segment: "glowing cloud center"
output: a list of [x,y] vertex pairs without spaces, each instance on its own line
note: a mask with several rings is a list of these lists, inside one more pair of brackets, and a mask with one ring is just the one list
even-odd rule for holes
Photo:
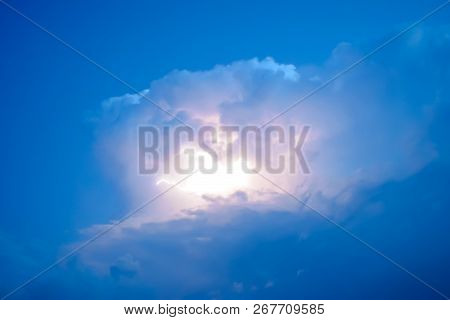
[[[242,191],[250,187],[249,173],[244,172],[241,159],[237,159],[230,164],[227,164],[219,160],[216,164],[216,169],[211,173],[205,172],[205,170],[198,170],[200,166],[200,157],[202,157],[206,167],[211,169],[213,166],[213,160],[210,155],[202,151],[197,151],[194,160],[194,174],[181,183],[177,188],[185,192],[202,196],[205,195],[222,196],[226,197],[238,191]],[[157,186],[163,183],[173,185],[182,179],[184,175],[178,174],[165,174],[156,182]]]
[[[185,192],[203,195],[228,196],[238,191],[242,191],[250,186],[250,181],[248,173],[243,172],[240,161],[235,161],[232,165],[232,169],[229,173],[225,165],[219,164],[217,170],[213,173],[196,172],[195,174],[184,181],[178,188],[179,189]],[[171,185],[175,184],[174,179],[172,178],[163,178],[157,181],[157,185],[164,183]]]

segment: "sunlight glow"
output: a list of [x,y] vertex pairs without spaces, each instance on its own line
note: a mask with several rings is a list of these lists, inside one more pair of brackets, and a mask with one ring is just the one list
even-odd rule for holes
[[[244,172],[240,161],[236,161],[232,164],[232,168],[231,172],[227,172],[227,167],[222,164],[218,164],[218,170],[214,173],[206,173],[198,172],[196,173],[181,184],[178,189],[188,193],[200,195],[228,196],[238,191],[242,191],[249,187],[249,174]],[[164,183],[171,185],[175,183],[173,179],[163,178],[157,181],[157,185]]]

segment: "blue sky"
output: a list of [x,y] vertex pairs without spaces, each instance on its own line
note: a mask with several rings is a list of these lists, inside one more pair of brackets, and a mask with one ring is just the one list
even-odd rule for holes
[[[226,69],[253,104],[264,104],[266,97],[253,90],[255,83],[264,85],[280,102],[267,109],[274,113],[309,89],[323,81],[439,5],[440,1],[368,1],[320,2],[289,1],[241,3],[237,1],[181,3],[168,1],[110,2],[27,2],[10,0],[10,4],[139,90],[149,89],[153,96],[178,104],[175,87],[202,96],[203,92],[229,91]],[[313,155],[311,184],[307,185],[312,201],[341,224],[441,292],[450,296],[449,204],[450,159],[446,119],[449,115],[450,51],[450,8],[446,8],[383,50],[313,99],[315,107],[294,109],[289,117],[305,119],[332,137],[309,149]],[[0,3],[0,35],[2,42],[0,65],[2,176],[0,187],[2,195],[0,221],[0,293],[4,295],[54,261],[89,234],[89,230],[123,216],[142,196],[139,182],[122,173],[132,169],[104,145],[129,146],[117,137],[133,129],[128,122],[150,108],[142,103],[130,109],[123,95],[133,92]],[[143,221],[119,238],[109,237],[62,264],[17,293],[15,298],[256,298],[319,299],[323,298],[388,299],[443,298],[426,286],[304,208],[280,207],[260,211],[256,206],[241,204],[235,206],[214,205],[194,212],[196,220],[170,219],[159,223]],[[263,66],[268,56],[275,69],[293,65],[300,76],[309,81],[293,84]],[[220,110],[222,116],[240,122],[253,121],[237,102]],[[111,121],[91,121],[106,114],[105,105],[113,106],[119,115]],[[211,221],[211,212],[227,216],[226,223]],[[196,95],[184,97],[195,104]]]

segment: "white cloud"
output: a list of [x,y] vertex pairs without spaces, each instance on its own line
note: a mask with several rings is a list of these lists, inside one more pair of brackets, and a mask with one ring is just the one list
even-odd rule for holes
[[[401,178],[414,173],[433,158],[433,149],[426,139],[427,122],[422,120],[422,113],[414,114],[405,109],[401,100],[394,96],[387,97],[386,79],[387,75],[383,67],[372,64],[362,65],[276,120],[276,124],[310,125],[312,129],[304,150],[313,174],[307,175],[278,175],[269,177],[300,197],[319,207],[323,207],[328,203],[345,203],[352,200],[353,186],[363,184],[378,184],[391,179]],[[207,71],[174,71],[161,79],[153,81],[151,87],[141,92],[187,122],[195,125],[216,122],[223,124],[262,124],[360,56],[347,42],[336,47],[329,59],[321,66],[295,66],[288,64],[281,64],[270,58],[234,62],[228,65],[218,65]],[[98,144],[103,153],[104,166],[110,170],[133,204],[141,202],[162,191],[160,186],[156,185],[154,176],[141,176],[137,174],[137,127],[142,124],[167,125],[177,125],[176,121],[136,94],[128,94],[121,97],[114,97],[104,102],[102,119],[99,123],[100,136]],[[186,212],[210,205],[204,198],[187,196],[175,189],[159,203],[151,206],[134,226],[151,221],[162,221],[186,217]],[[277,189],[255,177],[251,178],[260,180],[251,184],[259,187],[243,190],[248,195],[281,193]],[[274,204],[272,197],[250,198],[246,205],[256,207],[260,201]],[[419,152],[419,148],[425,148],[428,152]],[[286,205],[292,201],[274,203]]]

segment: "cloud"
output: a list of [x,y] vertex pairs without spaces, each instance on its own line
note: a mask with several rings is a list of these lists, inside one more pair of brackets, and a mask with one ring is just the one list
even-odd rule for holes
[[[365,250],[347,242],[338,231],[323,224],[323,220],[281,192],[258,181],[251,189],[239,190],[227,196],[215,195],[194,196],[177,189],[170,192],[159,202],[152,204],[137,217],[101,239],[81,253],[79,263],[104,279],[112,278],[113,284],[130,291],[130,296],[141,296],[142,291],[151,288],[156,298],[208,297],[212,298],[245,296],[263,298],[310,297],[386,297],[386,291],[371,280],[374,274],[394,281],[398,287],[391,289],[399,296],[410,296],[404,288],[411,284]],[[341,223],[354,228],[382,249],[391,250],[402,258],[402,262],[421,265],[415,253],[406,251],[394,244],[385,244],[383,234],[398,237],[390,225],[400,226],[398,232],[413,237],[419,233],[418,225],[407,223],[410,213],[435,234],[422,242],[424,249],[440,243],[444,230],[432,223],[437,219],[448,225],[442,215],[449,206],[442,198],[443,185],[438,184],[424,199],[417,197],[415,204],[405,201],[427,192],[425,185],[449,175],[441,166],[449,162],[445,116],[448,116],[450,68],[446,58],[450,52],[450,43],[438,34],[426,29],[395,44],[391,54],[385,52],[359,66],[277,120],[278,124],[310,125],[313,129],[304,149],[312,171],[310,175],[279,175],[272,178],[303,200]],[[238,61],[202,71],[175,70],[141,92],[193,126],[208,123],[235,124],[260,124],[269,119],[360,57],[361,53],[350,44],[341,42],[322,65],[295,66],[277,62],[271,58]],[[137,95],[130,94],[106,100],[98,119],[98,147],[104,166],[122,188],[131,206],[146,200],[161,191],[154,176],[139,176],[136,167],[136,126],[144,124],[176,126],[177,122]],[[353,273],[353,291],[346,291],[341,280],[322,275],[335,272]],[[430,271],[439,269],[435,264],[441,257],[446,265],[449,257],[421,250],[421,255],[429,257]],[[418,215],[428,210],[430,201],[439,203],[429,216]],[[87,237],[105,226],[97,224],[85,230]],[[362,283],[377,290],[368,293]],[[414,287],[421,297],[429,294]],[[370,221],[371,229],[364,228],[364,221]]]
[[[429,57],[448,50],[448,41],[436,43],[437,35],[423,29],[418,38],[415,33],[392,49],[405,54],[398,57],[391,54],[388,60],[370,59],[273,122],[282,125],[311,125],[311,133],[304,145],[304,153],[313,174],[273,175],[270,178],[310,204],[325,209],[338,203],[350,203],[357,189],[363,186],[376,186],[393,179],[403,179],[418,171],[440,154],[428,133],[434,116],[448,99],[448,92],[442,87],[449,75],[438,64],[417,64],[414,58],[420,51],[420,58]],[[341,43],[332,52],[330,57],[321,65],[296,66],[280,63],[271,58],[238,61],[225,65],[217,65],[209,70],[198,71],[176,70],[153,82],[141,94],[147,96],[180,118],[196,127],[202,124],[262,124],[363,55],[349,43]],[[97,145],[105,167],[122,188],[131,204],[135,205],[162,191],[162,186],[155,183],[161,177],[137,175],[137,126],[145,124],[177,126],[177,122],[136,93],[107,99],[99,116]],[[211,197],[191,197],[175,192],[166,203],[184,203],[184,206],[170,205],[158,205],[148,209],[136,226],[142,223],[182,218],[185,210],[207,205]],[[253,176],[251,185],[258,188],[242,188],[246,204],[253,202],[268,202],[267,195],[281,191]],[[256,197],[262,193],[267,196],[262,199]],[[284,201],[275,205],[287,205]],[[410,79],[411,72],[416,76]]]

